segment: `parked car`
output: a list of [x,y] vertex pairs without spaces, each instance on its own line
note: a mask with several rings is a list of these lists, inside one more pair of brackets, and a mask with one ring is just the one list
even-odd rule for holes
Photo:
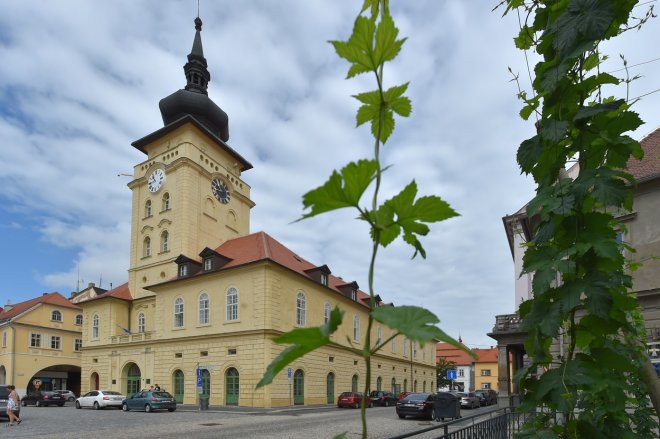
[[[339,396],[337,400],[337,406],[340,408],[344,407],[355,408],[360,408],[364,397],[362,392],[342,392]],[[370,399],[368,397],[365,403],[367,408],[369,408],[373,405]]]
[[461,392],[457,393],[461,400],[461,407],[476,408],[480,407],[480,401],[478,396],[473,392]]
[[411,393],[396,403],[396,412],[399,418],[403,419],[407,416],[434,419],[435,417],[435,395],[432,393]]
[[46,406],[56,405],[61,407],[65,404],[66,400],[62,395],[54,391],[35,391],[28,394],[21,399],[22,406],[33,405],[37,407]]
[[68,401],[74,401],[76,398],[75,394],[70,390],[56,390],[55,392],[60,394]]
[[149,390],[138,392],[130,397],[126,398],[122,401],[121,406],[123,411],[136,410],[143,410],[148,413],[157,410],[166,409],[170,412],[175,411],[177,406],[175,398],[169,393],[165,391],[154,391]]
[[491,389],[477,389],[479,390],[475,390],[475,393],[481,397],[483,397],[483,401],[486,401],[480,405],[485,406],[495,404],[497,404],[497,392]]
[[369,396],[371,401],[372,405],[377,405],[389,407],[391,405],[396,405],[398,398],[394,394],[390,392],[380,391],[372,391]]
[[77,409],[80,409],[84,407],[91,407],[97,410],[101,408],[112,407],[121,408],[123,402],[127,397],[119,392],[106,390],[95,390],[87,393],[77,399],[75,404]]

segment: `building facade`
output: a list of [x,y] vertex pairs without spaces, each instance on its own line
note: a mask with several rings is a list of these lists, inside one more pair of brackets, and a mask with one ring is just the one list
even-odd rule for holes
[[0,384],[12,384],[16,386],[18,394],[22,395],[35,388],[35,379],[40,384],[40,388],[48,390],[61,389],[68,389],[77,394],[80,389],[80,372],[82,344],[82,310],[57,292],[53,292],[20,303],[6,305],[0,315]]
[[[475,380],[474,358],[464,350],[459,349],[448,343],[436,343],[436,365],[442,359],[455,365],[456,373],[457,378],[452,382],[451,387],[453,389],[466,392],[474,390]],[[462,342],[459,336],[459,341],[467,350],[468,348]]]
[[[371,299],[356,284],[334,276],[328,266],[311,264],[264,232],[250,233],[250,189],[242,174],[253,166],[227,143],[229,136],[227,114],[208,98],[207,87],[210,77],[201,44],[201,20],[197,17],[193,46],[184,69],[188,85],[159,102],[164,127],[133,143],[147,158],[135,166],[133,179],[128,186],[133,192],[130,265],[127,283],[80,303],[84,317],[81,382],[84,390],[106,388],[130,394],[155,384],[171,392],[179,402],[193,404],[203,397],[213,405],[239,405],[259,407],[334,403],[341,391],[364,389],[366,369],[361,358],[348,350],[352,346],[364,342]],[[435,388],[434,345],[416,346],[399,336],[373,357],[371,388],[397,391],[403,387],[428,390]],[[292,329],[322,325],[336,306],[344,312],[344,320],[330,344],[297,360],[275,378],[271,385],[254,390],[269,364],[286,346],[275,344],[271,339]],[[370,340],[383,340],[391,336],[390,329],[374,324]]]
[[474,389],[490,389],[498,391],[499,387],[498,380],[498,351],[496,348],[484,349],[477,349],[472,350],[478,356],[474,360],[474,370],[475,384]]

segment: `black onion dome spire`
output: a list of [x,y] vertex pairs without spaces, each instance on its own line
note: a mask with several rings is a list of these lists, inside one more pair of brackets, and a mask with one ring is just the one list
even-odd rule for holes
[[228,115],[208,97],[208,83],[210,79],[210,74],[207,68],[207,62],[203,52],[201,37],[202,21],[198,16],[194,21],[196,30],[192,48],[190,53],[187,57],[188,61],[184,67],[187,84],[184,90],[180,90],[161,100],[159,105],[164,124],[167,125],[187,115],[193,116],[207,128],[224,141],[229,139],[228,127]]

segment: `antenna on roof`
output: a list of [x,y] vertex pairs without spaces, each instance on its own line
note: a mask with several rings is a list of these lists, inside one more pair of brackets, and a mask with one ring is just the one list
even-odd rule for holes
[[102,288],[102,274],[100,274],[99,287],[100,288]]
[[80,293],[80,277],[79,264],[77,264],[77,283],[76,292]]

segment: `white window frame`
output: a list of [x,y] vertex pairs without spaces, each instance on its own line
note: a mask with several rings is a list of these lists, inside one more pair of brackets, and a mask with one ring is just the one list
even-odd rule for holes
[[80,352],[82,349],[82,339],[76,338],[74,340],[74,352]]
[[403,355],[405,358],[408,354],[408,339],[406,338],[404,338],[403,343]]
[[179,277],[183,277],[187,276],[188,270],[188,266],[187,264],[183,264],[179,266]]
[[99,338],[99,318],[98,314],[94,314],[92,320],[92,338],[97,339]]
[[184,303],[183,299],[179,297],[180,298],[176,298],[174,303],[173,326],[176,328],[182,328],[184,325]]
[[149,236],[148,236],[144,238],[143,243],[143,257],[147,257],[151,256],[151,240]]
[[213,266],[213,262],[212,258],[206,258],[204,261],[204,269],[205,271],[209,271],[212,270]]
[[165,211],[170,210],[171,206],[171,198],[169,192],[165,192],[163,195],[162,200],[162,211]]
[[381,342],[382,338],[382,327],[378,327],[376,333],[376,343],[378,346]]
[[140,312],[137,317],[137,327],[138,333],[144,333],[146,329],[146,318],[144,313]]
[[209,318],[210,314],[209,309],[209,298],[208,293],[204,292],[199,296],[198,307],[198,321],[199,325],[205,325],[209,324]]
[[152,204],[151,200],[147,200],[145,203],[145,218],[148,218],[152,216]]
[[51,336],[50,339],[50,348],[54,350],[61,350],[61,343],[62,339],[61,336]]
[[40,348],[42,347],[41,338],[42,340],[41,334],[35,333],[31,333],[30,336],[30,347],[33,348]]
[[83,323],[83,315],[81,314],[77,314],[75,318],[75,324],[78,325],[82,325]]
[[353,324],[353,340],[359,342],[360,340],[360,319],[359,315],[355,315],[354,317]]
[[169,232],[166,230],[162,232],[161,237],[161,252],[168,252],[169,250]]
[[[58,310],[53,310],[51,313],[51,320],[53,321],[62,322],[63,320],[62,312]],[[57,319],[56,317],[57,315]]]
[[305,295],[302,291],[298,291],[296,298],[296,326],[306,326],[306,299]]
[[238,300],[239,300],[237,288],[233,287],[229,287],[226,293],[226,321],[237,321],[239,317],[238,311],[239,313]]
[[331,313],[331,306],[329,303],[325,303],[324,308],[324,324],[329,322]]

